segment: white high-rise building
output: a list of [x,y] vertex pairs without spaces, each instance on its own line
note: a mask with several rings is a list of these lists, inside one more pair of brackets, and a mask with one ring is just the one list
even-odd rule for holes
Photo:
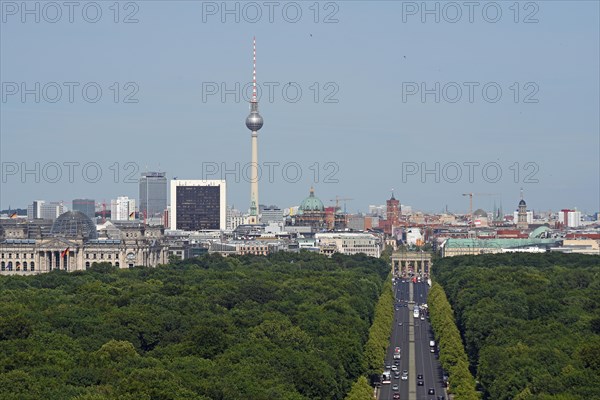
[[43,200],[37,200],[27,207],[27,216],[29,220],[36,219],[43,219],[54,220],[60,215],[67,211],[62,202],[46,202]]
[[46,202],[43,200],[36,200],[30,205],[28,205],[27,210],[27,217],[29,220],[41,218],[41,206]]
[[111,220],[123,221],[128,220],[135,220],[135,199],[130,199],[126,196],[120,196],[115,199],[111,199]]
[[43,203],[40,208],[41,218],[45,219],[54,220],[60,215],[67,211],[66,210],[62,202],[51,202],[47,203]]
[[581,212],[576,210],[564,209],[558,212],[558,222],[563,223],[567,227],[579,227],[581,224]]
[[231,207],[227,207],[226,218],[226,229],[229,230],[235,230],[236,227],[240,225],[244,224],[244,217],[240,211]]

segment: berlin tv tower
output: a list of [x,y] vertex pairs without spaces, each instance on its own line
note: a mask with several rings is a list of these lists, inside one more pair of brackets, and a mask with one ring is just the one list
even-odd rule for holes
[[256,83],[256,41],[253,37],[253,85],[252,98],[250,102],[250,113],[246,119],[246,127],[252,131],[251,138],[251,148],[252,156],[251,166],[250,209],[250,217],[247,223],[254,224],[258,224],[259,219],[258,173],[258,130],[260,130],[263,125],[263,120],[258,111],[258,105]]

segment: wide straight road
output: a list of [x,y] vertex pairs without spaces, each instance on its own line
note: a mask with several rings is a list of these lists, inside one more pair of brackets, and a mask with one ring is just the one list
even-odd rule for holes
[[[386,354],[386,360],[385,365],[390,366],[395,365],[394,361],[398,361],[397,370],[401,373],[405,370],[409,369],[408,345],[409,337],[409,319],[412,318],[412,311],[408,309],[409,293],[409,284],[396,284],[394,287],[395,297],[396,301],[393,326],[389,345]],[[402,399],[407,399],[408,393],[408,386],[407,381],[403,381],[399,378],[395,378],[392,372],[392,384],[382,385],[379,394],[379,399],[392,399],[395,391],[391,389],[394,384],[399,386],[399,391]],[[400,360],[393,360],[394,348],[401,347],[401,356]]]
[[[434,337],[428,317],[415,319],[415,342],[416,364],[417,374],[423,374],[423,386],[417,386],[417,399],[438,399],[439,396],[447,396],[444,390],[442,369],[438,359],[437,344],[435,353],[431,353],[429,343]],[[414,287],[415,302],[422,304],[426,303],[429,287],[427,283],[411,283]],[[428,394],[429,389],[433,389],[435,394]]]
[[[392,370],[391,384],[382,385],[379,394],[379,399],[384,400],[392,399],[395,392],[399,392],[401,400],[421,400],[438,399],[438,396],[446,396],[443,384],[441,367],[437,358],[437,348],[435,353],[430,353],[429,341],[434,339],[428,318],[421,319],[413,317],[413,300],[416,306],[426,303],[428,288],[427,283],[413,283],[408,279],[397,279],[394,288],[396,300],[394,324],[390,341],[386,354],[385,366],[394,366],[393,354],[396,347],[401,347],[402,356],[396,368],[401,373],[405,370],[409,371],[408,380],[403,380],[399,377],[395,378]],[[414,332],[413,352],[410,351],[409,340],[409,329]],[[417,378],[419,374],[423,375],[423,386],[417,386]],[[430,388],[434,389],[435,394],[427,394]],[[398,389],[394,390],[392,385],[398,385]],[[413,358],[409,357],[410,353],[414,354]],[[411,392],[409,396],[409,385]]]

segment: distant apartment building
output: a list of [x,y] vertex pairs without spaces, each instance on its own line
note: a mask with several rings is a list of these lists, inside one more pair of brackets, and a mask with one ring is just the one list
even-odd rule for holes
[[347,228],[356,231],[364,231],[365,229],[365,217],[361,215],[349,215],[347,218]]
[[171,195],[170,214],[170,229],[175,230],[191,231],[212,230],[224,230],[227,228],[226,217],[227,212],[226,207],[226,180],[172,180],[170,190]]
[[386,205],[369,205],[368,210],[369,215],[383,217],[387,216],[386,215],[387,210]]
[[267,224],[271,222],[282,222],[284,214],[282,209],[274,205],[262,208],[260,221],[264,224]]
[[581,212],[576,210],[564,209],[558,212],[558,222],[562,224],[567,227],[579,227],[581,224]]
[[42,200],[37,200],[27,207],[27,215],[29,220],[38,219],[42,219],[55,220],[59,215],[63,214],[66,210],[62,202],[46,202]]
[[564,239],[562,245],[562,246],[551,249],[551,251],[555,252],[572,253],[585,254],[596,255],[600,255],[600,240],[586,239]]
[[338,253],[350,255],[354,254],[363,253],[372,257],[379,257],[381,253],[382,243],[379,237],[368,233],[343,233],[315,233],[315,241],[320,250],[320,253],[330,256],[334,253]]
[[257,242],[236,243],[236,254],[241,255],[263,255],[265,256],[277,250],[279,248],[276,246],[271,246],[267,243],[263,243],[256,241]]
[[365,217],[365,230],[371,229],[375,229],[379,228],[379,224],[380,218],[376,216],[372,216],[370,217]]
[[41,218],[43,219],[54,220],[63,213],[67,211],[62,202],[49,202],[49,203],[45,203],[41,205]]
[[93,220],[95,217],[95,200],[91,199],[73,199],[72,202],[72,211],[80,211],[88,217]]
[[234,231],[238,226],[243,225],[245,222],[244,217],[240,211],[231,207],[227,207],[226,216],[226,230]]
[[150,218],[157,217],[161,218],[167,206],[167,180],[165,172],[143,172],[139,181],[139,209],[140,215]]
[[27,216],[28,220],[30,220],[42,218],[41,215],[41,206],[46,202],[43,200],[36,200],[30,205],[28,205],[27,210]]
[[120,196],[116,199],[111,199],[111,220],[118,221],[135,220],[135,199],[131,199],[126,196]]

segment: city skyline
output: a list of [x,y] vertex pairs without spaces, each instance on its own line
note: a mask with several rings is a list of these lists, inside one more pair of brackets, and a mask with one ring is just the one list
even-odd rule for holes
[[395,400],[599,398],[600,311],[597,307],[600,275],[600,1],[391,1],[387,0],[317,1],[1,1],[0,6],[0,295],[0,341],[3,345],[1,399],[312,399]]
[[[509,205],[499,202],[497,195],[483,200],[481,198],[473,203],[473,212],[481,209],[494,216],[498,215],[509,216],[515,215],[515,219],[520,206],[520,202]],[[343,199],[339,204],[340,211],[346,214],[374,215],[378,213],[385,217],[386,204],[390,199],[377,200],[367,205],[363,205],[359,208],[353,209],[347,203],[354,199]],[[90,208],[92,203],[97,213],[102,213],[103,205],[109,213],[112,202],[123,196],[117,196],[116,199],[111,199],[100,201],[96,201],[92,199],[72,199],[73,205],[69,205],[69,201],[60,201],[41,199],[33,200],[34,206],[38,202],[60,205],[64,209],[75,211],[81,211],[92,218],[87,210],[80,210],[74,206],[76,201],[83,201],[90,202]],[[432,210],[423,209],[416,205],[408,203],[400,203],[402,215],[420,213],[434,215],[448,214],[468,216],[471,211],[468,205],[466,210],[454,210],[447,208]],[[550,212],[558,217],[564,210],[577,211],[584,215],[593,216],[600,213],[600,211],[591,210],[584,210],[577,207],[566,206],[559,209],[546,209],[527,205],[527,213],[529,221],[534,215],[546,215]],[[295,203],[283,204],[259,204],[261,210],[258,214],[262,214],[262,209],[274,207],[283,211],[298,208],[302,200]],[[250,209],[235,206],[235,203],[227,202],[226,207],[236,211],[250,215]],[[32,204],[28,204],[24,207],[11,207],[0,211],[21,210],[32,210]],[[139,220],[144,220],[148,218],[137,206],[136,211]],[[172,197],[168,194],[168,204],[159,217],[162,218],[164,213],[171,205]],[[336,200],[330,199],[328,206],[333,206]],[[175,182],[179,180],[173,179],[167,182]],[[140,199],[133,197],[134,202]],[[169,188],[172,183],[168,183]],[[195,180],[200,182],[203,180]]]
[[[107,200],[122,195],[136,198],[139,174],[145,169],[166,171],[169,178],[221,179],[220,172],[234,171],[238,162],[241,170],[227,177],[230,204],[246,205],[248,183],[241,174],[248,159],[247,132],[240,122],[247,112],[247,99],[241,91],[248,83],[248,39],[257,35],[261,46],[261,80],[257,96],[270,121],[261,141],[261,163],[278,163],[272,183],[265,177],[259,180],[263,204],[289,205],[299,202],[312,185],[324,200],[342,196],[354,197],[348,209],[365,211],[369,204],[382,203],[393,187],[400,202],[425,210],[468,211],[462,192],[500,192],[505,211],[517,204],[519,187],[524,187],[528,205],[537,210],[573,208],[596,213],[600,196],[598,182],[598,32],[596,3],[578,2],[575,8],[561,2],[540,4],[539,23],[515,23],[508,8],[497,25],[481,21],[453,24],[404,15],[401,5],[379,2],[372,12],[364,2],[340,3],[335,23],[314,23],[308,8],[298,25],[284,21],[251,23],[226,21],[202,13],[201,4],[188,4],[171,11],[154,4],[144,4],[137,24],[39,24],[8,21],[2,25],[2,66],[3,96],[0,131],[0,156],[3,170],[0,209],[24,207],[34,199],[67,200],[82,197]],[[10,95],[10,82],[40,83],[49,82],[97,82],[103,90],[103,101],[92,103],[80,100],[50,103],[43,92],[39,104],[34,101],[35,95]],[[450,102],[458,86],[467,96],[470,82],[478,82],[477,89],[493,81],[503,90],[503,98],[496,103],[480,98]],[[282,91],[300,87],[304,95],[296,103],[282,98]],[[110,49],[121,62],[110,66],[98,55]],[[21,55],[22,41],[34,37],[31,53]],[[48,31],[66,35],[62,47],[57,47]],[[165,28],[173,27],[172,21],[178,21],[178,30],[150,31],[153,23]],[[36,56],[51,60],[44,71],[36,67]],[[97,32],[107,34],[96,40],[97,50],[85,45]],[[139,58],[128,55],[132,44],[139,44]],[[425,92],[439,85],[441,89],[422,98],[421,83]],[[203,24],[193,24],[194,15],[207,17]],[[157,61],[151,43],[165,54]],[[155,80],[163,69],[171,71],[164,80]],[[135,92],[134,103],[124,103],[124,97]],[[112,101],[117,92],[112,83],[119,82],[118,103]],[[407,20],[392,29],[400,16]],[[216,33],[222,35],[220,41],[210,40]],[[293,171],[303,172],[296,182]],[[470,167],[475,167],[471,183],[469,177]],[[280,169],[292,165],[285,176]],[[268,83],[275,89],[271,99]],[[97,170],[103,176],[94,182]],[[578,155],[569,156],[571,147]]]

